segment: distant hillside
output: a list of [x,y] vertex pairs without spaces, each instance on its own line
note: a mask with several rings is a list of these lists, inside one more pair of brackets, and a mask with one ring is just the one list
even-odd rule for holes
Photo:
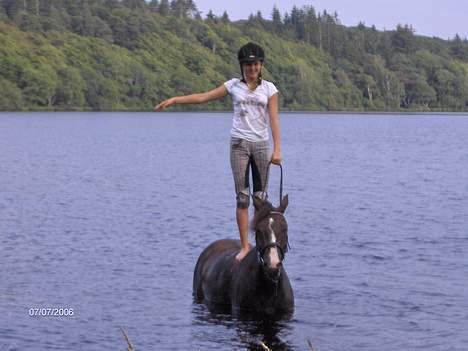
[[[264,77],[276,83],[281,93],[281,109],[291,110],[452,111],[468,111],[468,43],[457,36],[449,41],[415,35],[410,26],[400,26],[392,31],[381,32],[362,24],[353,28],[342,26],[336,14],[316,13],[313,7],[294,8],[284,15],[275,8],[266,20],[259,12],[245,21],[231,22],[226,13],[219,17],[210,12],[203,20],[192,0],[159,1],[119,0],[0,0],[0,110],[151,110],[155,103],[170,96],[209,90],[240,74],[235,52],[247,41],[254,41],[265,47],[267,55]],[[188,109],[218,110],[231,109],[230,101],[226,100],[203,105],[178,107]]]

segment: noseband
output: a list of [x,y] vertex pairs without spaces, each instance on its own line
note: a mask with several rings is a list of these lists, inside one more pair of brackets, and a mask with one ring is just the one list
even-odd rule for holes
[[264,265],[265,263],[263,256],[264,256],[266,250],[270,248],[276,247],[278,250],[280,254],[280,261],[283,261],[284,257],[284,251],[281,246],[277,243],[269,243],[269,244],[262,248],[257,248],[257,257],[258,263]]

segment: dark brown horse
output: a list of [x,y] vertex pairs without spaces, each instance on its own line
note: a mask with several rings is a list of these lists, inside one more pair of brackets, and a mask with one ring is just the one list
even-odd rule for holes
[[287,224],[284,213],[288,204],[287,194],[282,200],[278,208],[273,207],[269,202],[254,198],[254,204],[256,211],[252,224],[255,234],[256,247],[252,249],[240,263],[234,258],[241,248],[238,240],[223,239],[210,244],[201,254],[195,267],[193,283],[193,292],[195,301],[205,303],[211,311],[231,313],[242,316],[264,316],[274,319],[288,318],[293,314],[294,302],[293,292],[286,272],[282,263],[288,248],[288,241]]

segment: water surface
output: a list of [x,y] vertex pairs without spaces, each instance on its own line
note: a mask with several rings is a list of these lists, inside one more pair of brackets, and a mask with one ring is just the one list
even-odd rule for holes
[[[2,113],[0,117],[0,344],[1,350],[123,350],[126,346],[118,328],[123,325],[138,350],[232,350],[259,349],[259,342],[264,339],[275,350],[306,350],[308,338],[317,350],[466,350],[468,315],[468,136],[468,117],[445,115],[334,115],[282,114],[285,191],[291,200],[287,212],[291,245],[285,264],[295,292],[296,310],[293,320],[276,324],[239,322],[227,316],[209,314],[203,306],[191,303],[192,272],[198,255],[211,241],[226,237],[237,238],[234,216],[235,197],[229,162],[230,114],[58,113]],[[33,307],[73,307],[74,317],[29,317],[28,310]],[[273,172],[269,198],[278,202],[278,172]]]

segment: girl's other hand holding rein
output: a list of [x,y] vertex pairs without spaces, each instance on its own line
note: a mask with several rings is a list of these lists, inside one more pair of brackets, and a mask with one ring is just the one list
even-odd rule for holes
[[271,161],[273,164],[280,165],[282,161],[281,152],[277,151],[272,152]]

